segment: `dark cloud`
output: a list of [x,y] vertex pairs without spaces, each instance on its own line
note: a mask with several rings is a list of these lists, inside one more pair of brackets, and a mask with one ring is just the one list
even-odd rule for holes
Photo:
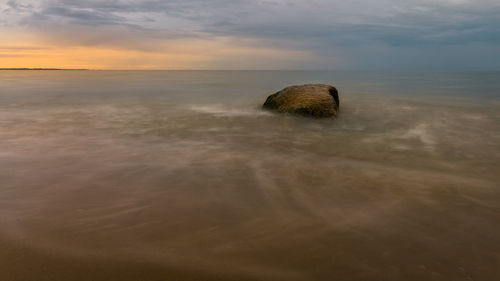
[[6,5],[12,9],[17,10],[21,10],[32,9],[33,7],[33,5],[29,4],[26,5],[19,2],[15,0],[10,0],[8,1],[7,1]]
[[93,10],[72,9],[61,6],[53,6],[45,9],[40,12],[45,16],[57,16],[69,19],[71,23],[82,24],[102,25],[111,24],[123,24],[127,23],[127,18],[118,16],[111,14],[107,13],[103,13],[99,11]]

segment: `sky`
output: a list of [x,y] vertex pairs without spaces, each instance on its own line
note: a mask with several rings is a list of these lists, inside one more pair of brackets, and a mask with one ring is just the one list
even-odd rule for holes
[[278,0],[39,0],[0,0],[0,67],[31,67],[109,69],[284,69],[319,70],[427,69],[464,69],[479,70],[500,69],[500,0]]

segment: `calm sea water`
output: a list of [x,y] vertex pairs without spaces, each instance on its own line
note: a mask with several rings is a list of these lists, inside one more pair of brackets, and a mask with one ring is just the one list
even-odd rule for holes
[[[0,280],[411,280],[499,280],[500,270],[500,72],[320,72],[252,71],[0,71]],[[340,92],[340,117],[319,120],[269,113],[259,108],[268,95],[286,86],[313,82],[333,84]]]

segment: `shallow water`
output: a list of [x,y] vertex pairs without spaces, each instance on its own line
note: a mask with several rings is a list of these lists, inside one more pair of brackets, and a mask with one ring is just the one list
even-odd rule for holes
[[[497,280],[500,273],[500,72],[354,72],[162,71],[144,72],[124,71],[0,71],[0,278],[5,280]],[[288,85],[319,81],[335,85],[340,91],[341,111],[339,118],[320,120],[273,114],[259,109],[266,96]]]

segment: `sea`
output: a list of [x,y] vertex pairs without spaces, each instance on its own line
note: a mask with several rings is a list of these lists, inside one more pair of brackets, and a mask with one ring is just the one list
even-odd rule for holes
[[[145,280],[199,281],[210,280],[328,281],[415,280],[500,280],[500,71],[62,71],[0,71],[0,280]],[[269,112],[261,108],[267,96],[287,86],[307,83],[325,83],[337,87],[340,98],[340,111],[336,118],[317,119]]]

